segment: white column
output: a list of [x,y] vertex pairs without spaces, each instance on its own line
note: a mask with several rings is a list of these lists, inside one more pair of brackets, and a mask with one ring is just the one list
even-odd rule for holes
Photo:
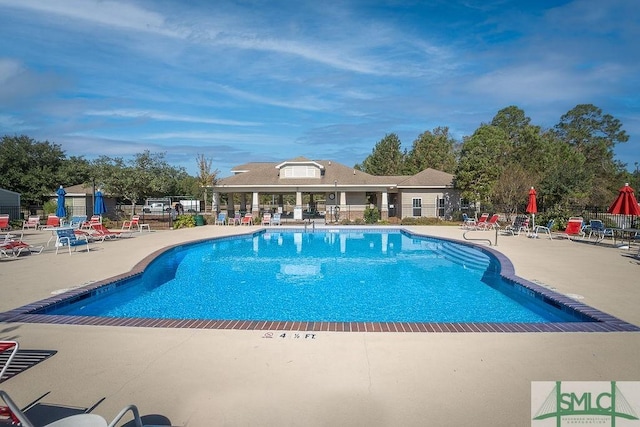
[[346,192],[344,191],[340,191],[339,193],[340,203],[339,203],[341,210],[342,208],[343,210],[347,203],[346,200]]
[[219,192],[213,192],[212,201],[212,212],[217,213],[219,209]]
[[254,216],[259,213],[259,193],[257,192],[253,192],[252,203],[252,214],[254,214]]
[[382,193],[382,199],[381,208],[381,212],[388,212],[388,193],[385,189]]
[[298,191],[296,191],[296,207],[302,207],[302,192]]

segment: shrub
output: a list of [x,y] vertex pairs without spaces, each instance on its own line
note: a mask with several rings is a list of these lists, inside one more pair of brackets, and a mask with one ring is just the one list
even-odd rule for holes
[[377,207],[369,208],[371,207],[366,207],[364,211],[364,222],[368,224],[373,224],[379,221],[380,217],[380,213]]
[[191,228],[196,226],[195,216],[191,215],[179,215],[173,223],[173,227],[174,229],[185,228]]

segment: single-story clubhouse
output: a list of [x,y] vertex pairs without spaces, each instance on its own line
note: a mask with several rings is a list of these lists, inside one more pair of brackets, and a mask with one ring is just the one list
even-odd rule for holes
[[213,212],[226,211],[232,216],[237,210],[258,216],[263,212],[279,212],[286,216],[290,215],[295,219],[326,215],[326,220],[351,219],[362,218],[366,208],[377,207],[383,220],[391,218],[420,217],[451,218],[454,211],[461,209],[460,194],[454,187],[452,174],[428,168],[412,176],[374,176],[331,160],[312,160],[301,157],[276,163],[254,162],[237,166],[232,169],[234,175],[219,180],[213,188]]

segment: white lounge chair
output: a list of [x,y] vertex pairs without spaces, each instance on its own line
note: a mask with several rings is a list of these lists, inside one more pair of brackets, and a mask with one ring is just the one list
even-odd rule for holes
[[[42,427],[81,427],[85,426],[90,427],[115,427],[126,414],[128,412],[132,413],[134,424],[137,427],[143,427],[142,420],[136,405],[129,405],[120,411],[120,412],[110,424],[101,416],[94,414],[82,414],[74,415],[55,421]],[[6,392],[0,390],[0,397],[5,403],[13,415],[20,423],[21,427],[35,427],[35,424],[29,420],[27,416],[9,396]]]

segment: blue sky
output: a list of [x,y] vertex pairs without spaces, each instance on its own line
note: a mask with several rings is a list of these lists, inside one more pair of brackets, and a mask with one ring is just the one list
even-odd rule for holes
[[516,1],[394,0],[263,1],[91,0],[0,0],[0,135],[23,135],[60,144],[66,154],[92,159],[101,154],[128,158],[144,150],[166,153],[166,161],[196,175],[196,156],[203,153],[225,177],[233,166],[250,161],[279,161],[299,156],[337,161],[349,165],[362,162],[386,133],[397,133],[406,149],[421,132],[446,125],[457,140],[491,120],[499,110],[512,104],[522,108],[537,126],[552,127],[576,104],[593,104],[622,121],[631,141],[616,147],[616,156],[632,170],[640,159],[640,5],[637,0]]

